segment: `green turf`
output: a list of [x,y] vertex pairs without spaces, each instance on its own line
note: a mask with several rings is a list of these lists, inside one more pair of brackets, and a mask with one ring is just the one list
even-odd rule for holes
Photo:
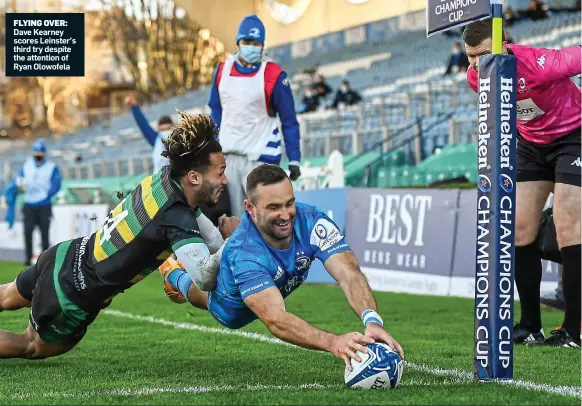
[[[522,388],[515,385],[478,384],[465,376],[472,371],[473,300],[468,299],[377,293],[376,297],[388,330],[403,344],[407,361],[415,365],[405,369],[401,386],[394,390],[372,391],[351,390],[343,387],[343,362],[326,353],[316,352],[230,335],[182,329],[105,313],[91,326],[85,339],[72,351],[59,357],[40,361],[1,360],[0,404],[312,404],[580,404],[579,398]],[[308,285],[302,287],[287,300],[287,309],[317,326],[332,332],[362,331],[362,324],[351,311],[340,289],[334,286]],[[525,348],[519,345],[515,350],[515,379],[553,386],[580,386],[580,351],[562,348]],[[153,275],[116,299],[110,309],[135,315],[222,329],[207,313],[183,305],[175,305],[165,298],[158,273]],[[1,328],[21,332],[27,324],[27,309],[0,314]],[[21,267],[11,263],[0,263],[0,284],[12,280]],[[543,317],[546,332],[560,324],[563,313],[544,310]],[[272,336],[259,321],[242,330]],[[453,374],[435,375],[434,368],[461,371]],[[419,365],[433,368],[430,374]]]

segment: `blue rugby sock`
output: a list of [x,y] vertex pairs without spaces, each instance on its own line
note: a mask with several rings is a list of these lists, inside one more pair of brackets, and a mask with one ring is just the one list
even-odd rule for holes
[[188,293],[189,289],[193,282],[190,276],[185,272],[179,269],[175,269],[168,275],[167,279],[170,284],[175,288],[188,300]]

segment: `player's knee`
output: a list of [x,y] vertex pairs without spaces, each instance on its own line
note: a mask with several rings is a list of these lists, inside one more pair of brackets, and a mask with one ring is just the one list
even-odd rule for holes
[[6,285],[0,285],[0,311],[2,311],[6,309],[5,305],[6,297]]
[[0,285],[0,311],[6,310],[10,310],[12,306],[11,305],[11,299],[10,284]]
[[22,339],[22,357],[26,359],[35,360],[43,359],[47,357],[46,352],[46,346],[45,342],[41,339],[37,332],[36,332],[30,324],[21,337]]
[[559,246],[562,247],[579,244],[581,243],[580,222],[580,214],[571,216],[565,216],[559,221],[555,220],[556,232]]
[[46,356],[42,350],[41,345],[37,342],[33,341],[27,343],[24,353],[24,358],[31,360],[38,360],[46,358]]
[[560,204],[555,206],[554,213],[554,220],[558,242],[560,247],[578,244],[581,244],[581,234],[580,229],[581,223],[580,206],[579,202],[571,200],[564,199],[559,202]]
[[523,246],[528,245],[534,242],[538,231],[538,225],[531,222],[524,221],[516,221],[515,232],[515,246]]

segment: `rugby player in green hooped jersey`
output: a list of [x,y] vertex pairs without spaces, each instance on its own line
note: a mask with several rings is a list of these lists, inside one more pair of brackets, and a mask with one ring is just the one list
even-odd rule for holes
[[134,285],[159,267],[173,252],[194,283],[203,290],[214,289],[225,237],[230,236],[238,224],[238,218],[222,218],[218,229],[196,209],[198,204],[216,204],[227,183],[225,158],[216,137],[215,123],[206,115],[193,116],[180,112],[181,121],[165,142],[167,150],[163,153],[171,162],[152,176],[147,177],[124,199],[113,209],[96,233],[89,236],[62,242],[43,252],[36,264],[22,271],[14,281],[0,286],[0,310],[14,310],[26,307],[31,307],[28,328],[21,334],[0,330],[0,358],[17,358],[40,359],[59,355],[71,350],[82,338],[101,310],[109,305],[113,297]]

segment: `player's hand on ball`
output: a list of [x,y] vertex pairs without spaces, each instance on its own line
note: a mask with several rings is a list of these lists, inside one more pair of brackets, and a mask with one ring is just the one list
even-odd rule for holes
[[336,337],[332,347],[332,352],[335,356],[344,360],[347,369],[351,371],[352,369],[350,360],[351,358],[359,362],[363,360],[356,354],[356,350],[366,354],[368,351],[364,344],[371,344],[375,342],[374,339],[356,332],[352,333],[349,333]]
[[387,332],[384,329],[381,325],[373,322],[369,322],[365,330],[365,335],[370,338],[374,339],[376,341],[384,342],[400,354],[403,360],[404,358],[404,353],[402,348],[400,344]]
[[240,218],[233,216],[228,218],[226,215],[222,215],[218,220],[219,230],[224,239],[230,237],[240,222]]

